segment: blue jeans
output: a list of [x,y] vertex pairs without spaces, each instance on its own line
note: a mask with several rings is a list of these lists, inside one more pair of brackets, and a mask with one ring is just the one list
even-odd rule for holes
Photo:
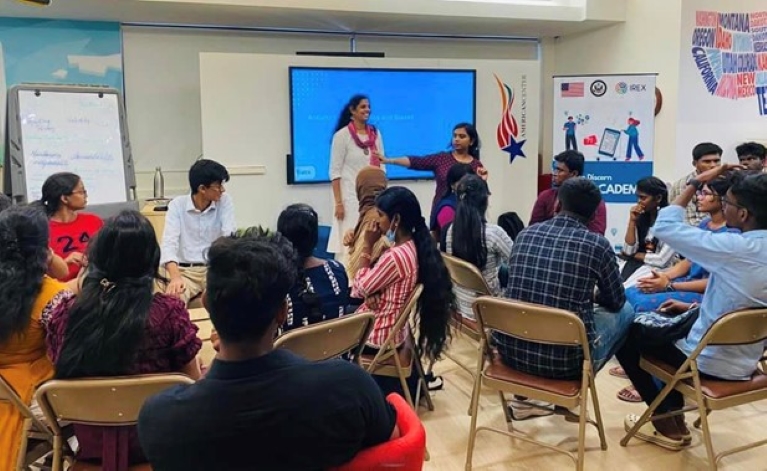
[[625,341],[627,337],[629,329],[636,315],[633,308],[627,301],[618,312],[611,312],[602,307],[596,307],[594,310],[594,317],[595,339],[591,350],[592,362],[595,374],[602,369],[608,360],[618,351]]

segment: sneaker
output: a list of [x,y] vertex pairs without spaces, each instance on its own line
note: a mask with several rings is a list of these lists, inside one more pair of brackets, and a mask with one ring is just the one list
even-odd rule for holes
[[554,407],[552,404],[542,401],[529,399],[523,401],[514,399],[508,406],[510,408],[512,419],[518,421],[528,420],[536,417],[551,416],[554,412]]

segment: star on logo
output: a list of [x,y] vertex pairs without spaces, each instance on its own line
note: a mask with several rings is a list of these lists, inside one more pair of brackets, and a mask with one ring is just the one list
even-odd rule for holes
[[504,152],[508,152],[510,154],[510,158],[509,162],[512,163],[517,156],[522,156],[520,157],[527,158],[522,148],[526,141],[527,140],[516,141],[512,135],[510,138],[510,144],[502,149]]

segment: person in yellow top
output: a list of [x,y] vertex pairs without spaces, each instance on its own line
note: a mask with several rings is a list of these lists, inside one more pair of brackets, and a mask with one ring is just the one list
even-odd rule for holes
[[[59,301],[67,286],[46,275],[51,255],[48,246],[48,222],[44,213],[37,208],[29,206],[15,206],[0,213],[0,375],[15,391],[26,404],[30,404],[37,386],[53,376],[54,368],[46,354],[45,331],[44,325],[46,317]],[[15,469],[22,437],[23,416],[8,402],[0,402],[0,470]]]

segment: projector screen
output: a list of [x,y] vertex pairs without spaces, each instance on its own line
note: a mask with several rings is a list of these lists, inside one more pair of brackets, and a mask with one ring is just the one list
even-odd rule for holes
[[[362,93],[370,98],[371,112],[369,123],[377,128],[383,140],[386,157],[418,156],[439,152],[450,148],[453,125],[462,122],[475,123],[476,71],[470,70],[417,69],[318,68],[313,67],[290,67],[291,137],[292,153],[288,160],[288,184],[329,183],[330,148],[335,125],[344,106],[353,95]],[[413,171],[402,167],[388,165],[386,170],[389,180],[433,179],[433,173]]]

